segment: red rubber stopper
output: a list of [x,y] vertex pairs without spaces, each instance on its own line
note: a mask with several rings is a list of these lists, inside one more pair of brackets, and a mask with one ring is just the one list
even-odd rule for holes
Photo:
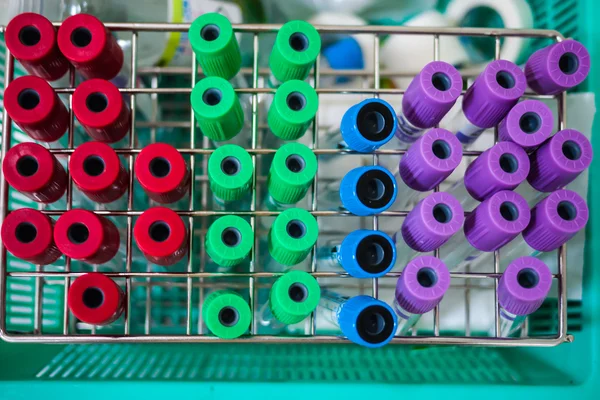
[[69,289],[68,294],[68,305],[70,310],[76,318],[85,323],[96,325],[106,325],[112,323],[120,317],[124,309],[125,300],[125,295],[119,286],[111,279],[100,273],[87,273],[74,280]]
[[89,135],[96,141],[111,143],[121,140],[126,135],[129,130],[130,124],[130,111],[117,87],[109,81],[98,79],[91,79],[80,84],[76,89],[73,95],[72,107],[76,117]]
[[98,78],[109,80],[115,77],[123,67],[123,52],[115,38],[99,19],[89,14],[76,14],[63,21],[58,31],[58,46],[64,55],[78,70],[86,79]]
[[54,221],[40,211],[28,208],[25,208],[13,211],[7,216],[2,225],[1,234],[3,243],[7,250],[16,257],[29,262],[40,265],[45,265],[54,263],[62,254],[55,244],[53,237],[53,233]]
[[71,177],[78,189],[94,202],[101,203],[109,203],[118,199],[126,192],[129,182],[129,175],[127,171],[121,163],[119,157],[113,149],[106,144],[98,142],[87,142],[77,147],[71,156],[69,166]]
[[52,142],[58,140],[68,130],[69,122],[69,114],[67,109],[53,89],[44,79],[34,76],[24,76],[16,79],[6,88],[4,95],[4,105],[9,116],[22,130],[35,140],[46,142]]
[[50,21],[42,15],[34,13],[23,13],[13,18],[6,27],[5,36],[5,42],[8,49],[13,55],[29,73],[49,81],[53,81],[62,77],[69,70],[69,62],[62,54],[59,49],[57,43],[57,35],[56,30]]
[[156,143],[145,147],[139,154],[136,159],[135,165],[136,177],[142,187],[150,198],[159,203],[165,204],[172,203],[183,198],[188,191],[190,180],[190,175],[189,170],[182,155],[173,147],[167,144],[161,143]]
[[120,236],[117,228],[109,219],[97,215],[90,211],[79,209],[75,209],[66,212],[57,220],[54,231],[54,239],[58,247],[66,256],[92,264],[102,264],[107,262],[115,256],[119,248],[120,242]]
[[49,152],[49,150],[38,144],[30,142],[26,142],[17,145],[11,148],[5,156],[2,167],[4,176],[6,180],[13,188],[36,202],[47,203],[53,203],[62,197],[66,190],[67,184],[67,176],[65,170],[54,155]]
[[169,266],[178,262],[186,255],[188,246],[187,237],[187,231],[183,220],[173,210],[163,207],[154,207],[143,212],[136,222],[134,228],[134,237],[138,246],[146,258],[152,263],[164,266]]

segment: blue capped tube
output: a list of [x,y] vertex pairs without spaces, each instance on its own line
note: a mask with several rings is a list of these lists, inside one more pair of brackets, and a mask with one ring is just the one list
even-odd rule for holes
[[343,207],[350,212],[358,216],[368,216],[378,214],[386,210],[395,202],[397,195],[397,185],[394,176],[385,168],[378,166],[364,166],[352,170],[347,173],[342,180],[340,185],[339,194]]

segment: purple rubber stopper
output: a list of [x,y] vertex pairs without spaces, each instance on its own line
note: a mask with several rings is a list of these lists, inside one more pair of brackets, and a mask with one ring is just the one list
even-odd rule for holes
[[519,146],[511,142],[500,142],[485,151],[470,164],[466,170],[464,180],[465,186],[470,195],[478,201],[482,201],[494,194],[502,190],[513,190],[527,178],[530,170],[530,162],[526,152]]
[[496,60],[489,63],[484,70],[475,80],[464,95],[463,102],[463,111],[468,120],[477,127],[486,129],[497,126],[524,93],[526,88],[526,84],[525,75],[518,66],[511,62],[506,60]]
[[404,221],[401,230],[402,237],[409,247],[420,252],[428,252],[440,247],[463,226],[464,219],[464,211],[458,200],[453,196],[448,193],[440,192],[431,194],[419,202],[407,216]]
[[426,65],[415,77],[409,85],[403,97],[402,104],[402,110],[405,117],[410,123],[419,128],[425,129],[433,127],[438,124],[455,103],[462,90],[462,79],[460,73],[451,65],[442,61],[434,61]]
[[568,190],[558,190],[539,202],[531,211],[531,221],[527,227],[523,232],[523,237],[529,246],[536,250],[545,252],[554,250],[558,248],[569,240],[581,230],[584,229],[589,217],[589,211],[584,199],[575,192]]
[[483,201],[465,220],[464,230],[466,238],[473,247],[481,251],[491,252],[497,250],[520,234],[530,222],[530,210],[526,200],[520,195],[511,191],[500,191]]
[[430,256],[419,256],[411,261],[407,264],[397,282],[395,293],[395,298],[399,306],[404,310],[412,314],[423,314],[432,310],[439,304],[450,285],[450,274],[444,262],[438,258]]
[[402,158],[399,165],[399,174],[406,185],[415,190],[420,191],[428,191],[433,189],[450,175],[459,164],[462,158],[462,146],[454,134],[447,130],[439,128],[435,128],[430,130],[417,140],[409,149]]
[[551,138],[537,149],[530,157],[531,169],[527,179],[531,186],[537,190],[543,192],[551,192],[565,186],[571,182],[590,165],[593,157],[593,150],[590,142],[581,132],[571,129],[567,129],[558,132]]
[[552,284],[552,275],[546,264],[537,258],[527,256],[516,259],[510,263],[505,271],[500,278],[498,286],[498,299],[501,307],[508,312],[512,314],[521,316],[528,315],[534,312],[540,307],[547,296]]
[[509,141],[515,143],[520,146],[528,152],[533,150],[543,143],[551,134],[553,129],[553,116],[552,112],[548,106],[542,102],[537,100],[525,100],[513,107],[499,125],[498,130],[498,137],[500,141]]
[[581,83],[587,76],[590,70],[590,56],[586,48],[580,43],[574,40],[563,40],[565,41],[548,46],[533,53],[525,65],[525,73],[528,85],[538,94],[551,95],[560,93]]

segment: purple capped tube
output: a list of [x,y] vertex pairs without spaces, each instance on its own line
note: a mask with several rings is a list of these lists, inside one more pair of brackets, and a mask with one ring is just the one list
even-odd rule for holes
[[548,106],[542,102],[537,100],[525,100],[513,107],[499,125],[498,130],[498,139],[501,141],[507,141],[515,143],[529,153],[534,150],[546,140],[552,132],[553,126],[553,116],[552,112]]

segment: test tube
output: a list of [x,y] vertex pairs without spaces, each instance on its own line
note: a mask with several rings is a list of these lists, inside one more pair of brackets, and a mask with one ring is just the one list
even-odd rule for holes
[[384,302],[369,296],[363,295],[352,297],[342,296],[329,290],[322,290],[319,305],[325,309],[325,315],[328,320],[340,328],[343,335],[356,344],[370,348],[382,347],[391,341],[397,329],[397,318],[393,309]]
[[44,79],[34,76],[23,76],[16,79],[9,84],[4,93],[4,106],[11,119],[28,135],[33,139],[44,142],[53,142],[61,138],[68,129],[69,123],[69,114],[65,106],[53,89]]
[[23,208],[11,212],[7,215],[2,225],[1,234],[2,242],[8,251],[18,258],[39,265],[46,265],[51,264],[60,258],[62,254],[56,245],[53,237],[54,221],[48,216],[37,210],[27,208]]
[[[395,202],[397,194],[397,188],[396,181],[392,174],[384,168],[377,166],[364,166],[352,170],[347,173],[341,181],[339,188],[339,195],[343,208],[355,215],[362,216],[374,215],[382,212],[386,210]],[[332,204],[340,204],[332,198],[336,193],[332,192],[324,194],[322,205],[325,203]]]
[[574,40],[568,39],[551,45],[534,52],[527,61],[525,67],[525,74],[527,78],[527,83],[537,94],[552,95],[558,94],[578,85],[586,78],[590,70],[590,56],[586,48],[580,43]]
[[502,121],[498,127],[498,139],[501,141],[510,141],[520,146],[529,153],[535,149],[550,137],[553,129],[553,117],[552,112],[548,106],[542,102],[537,100],[524,100],[513,107]]
[[56,29],[48,19],[41,15],[36,13],[23,13],[14,17],[8,24],[5,31],[4,38],[7,48],[12,54],[30,74],[34,75],[49,81],[53,81],[62,77],[69,70],[69,63],[58,49]]
[[213,193],[214,202],[217,207],[226,210],[240,210],[247,208],[249,195],[251,191],[253,168],[252,158],[246,150],[239,146],[231,144],[227,144],[215,150],[209,157],[207,171],[210,188]]
[[268,124],[271,131],[278,139],[285,140],[296,140],[302,137],[314,119],[317,112],[319,102],[318,97],[314,88],[306,82],[298,80],[291,80],[282,84],[276,91],[268,112],[267,119]]
[[498,299],[500,306],[500,337],[510,337],[520,331],[527,316],[536,311],[543,303],[552,285],[552,275],[546,264],[540,260],[533,257],[520,257],[511,262],[500,278],[498,285]]
[[211,224],[206,234],[206,252],[217,265],[227,268],[231,268],[243,262],[248,256],[252,250],[254,242],[254,233],[249,223],[244,219],[238,216],[232,215],[228,215],[219,218]]
[[221,290],[213,292],[205,298],[202,308],[202,317],[209,331],[214,335],[222,339],[234,339],[243,335],[249,328],[252,318],[252,313],[250,307],[244,298],[239,294],[235,292],[227,290]]
[[293,266],[303,261],[308,255],[316,243],[318,236],[318,225],[316,219],[307,210],[296,208],[292,208],[284,211],[277,216],[270,229],[268,236],[268,247],[271,257],[277,262],[285,266]]
[[177,213],[170,209],[163,207],[152,207],[143,212],[135,223],[133,234],[137,245],[147,260],[155,264],[163,266],[172,266],[182,259],[186,254],[188,250],[188,233],[185,225],[182,219]]
[[409,262],[403,270],[401,275],[397,282],[394,299],[394,308],[399,318],[398,327],[398,334],[404,336],[414,327],[422,315],[434,309],[441,301],[450,285],[450,274],[444,262],[438,258],[425,255],[416,258]]
[[125,295],[119,286],[110,278],[100,273],[86,273],[75,279],[69,288],[67,297],[69,309],[74,316],[82,322],[94,325],[107,325],[113,322],[119,318],[123,312],[125,307]]
[[365,64],[370,62],[365,62],[365,58],[370,56],[364,52],[360,42],[354,37],[350,36],[344,37],[342,36],[333,42],[324,46],[322,51],[319,65],[321,70],[329,68],[337,71],[336,76],[320,76],[319,83],[319,87],[323,87],[328,88],[349,83],[358,77],[343,76],[344,70],[365,70]]
[[496,60],[489,63],[481,74],[475,80],[464,95],[463,102],[463,112],[460,116],[461,127],[457,133],[457,137],[465,147],[472,145],[484,130],[498,125],[507,114],[517,103],[519,99],[524,93],[527,85],[524,73],[518,66],[508,60]]
[[12,147],[6,154],[3,161],[3,173],[6,180],[13,188],[34,201],[42,203],[53,203],[60,199],[66,191],[67,183],[67,176],[65,170],[55,156],[42,146],[38,144],[30,142],[25,142]]

